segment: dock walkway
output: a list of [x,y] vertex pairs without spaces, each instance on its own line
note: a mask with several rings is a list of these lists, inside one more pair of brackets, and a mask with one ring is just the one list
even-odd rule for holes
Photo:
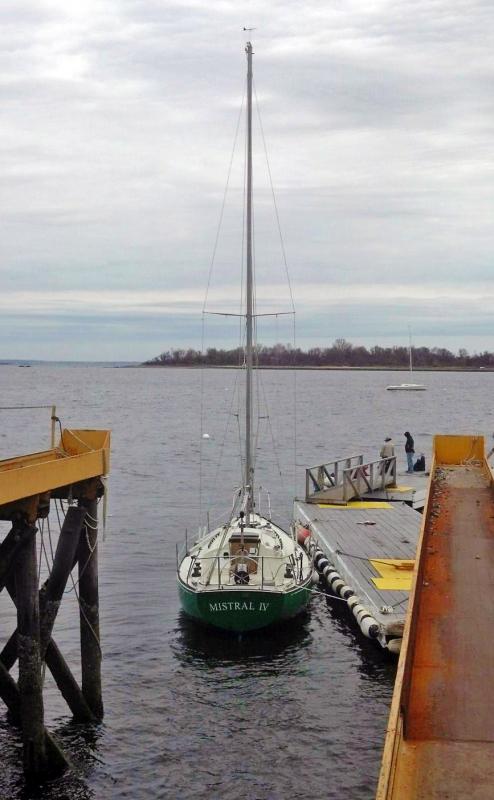
[[378,800],[441,799],[467,797],[471,800],[490,800],[494,795],[494,719],[493,715],[494,691],[491,679],[494,669],[494,650],[490,634],[494,617],[494,597],[492,590],[494,567],[494,493],[492,476],[485,460],[482,437],[443,437],[435,437],[435,462],[433,466],[431,488],[418,555],[417,571],[398,670],[377,796]]
[[354,502],[347,505],[314,504],[296,500],[294,506],[294,521],[300,527],[308,527],[316,538],[331,565],[348,587],[352,588],[379,627],[378,640],[383,647],[388,647],[390,640],[400,639],[402,635],[421,520],[421,515],[404,503],[374,502]]

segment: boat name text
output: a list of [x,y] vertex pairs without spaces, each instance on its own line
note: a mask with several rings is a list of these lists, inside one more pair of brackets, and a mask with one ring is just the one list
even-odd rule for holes
[[210,612],[225,611],[259,611],[266,612],[270,604],[271,603],[259,601],[258,607],[253,601],[246,602],[234,601],[219,601],[221,602],[209,603]]

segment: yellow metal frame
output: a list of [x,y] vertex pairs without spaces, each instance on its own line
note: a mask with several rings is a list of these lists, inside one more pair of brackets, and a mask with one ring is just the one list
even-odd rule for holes
[[49,450],[16,457],[0,461],[0,505],[9,504],[21,499],[48,492],[57,488],[108,474],[110,466],[110,430],[75,430],[63,429],[58,447]]
[[484,461],[485,453],[484,436],[452,435],[436,435],[434,438],[434,453],[436,465],[458,465],[466,463],[471,460]]

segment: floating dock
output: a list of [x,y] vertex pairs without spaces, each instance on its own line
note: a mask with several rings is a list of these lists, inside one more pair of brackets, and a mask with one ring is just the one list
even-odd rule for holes
[[416,550],[422,518],[415,508],[420,503],[415,496],[419,490],[425,499],[426,475],[407,475],[402,485],[396,467],[396,458],[364,463],[362,454],[306,469],[306,501],[295,500],[294,521],[297,528],[310,530],[319,548],[315,563],[327,587],[335,595],[346,602],[365,635],[378,641],[382,647],[396,653],[400,648],[410,591]]
[[[385,648],[397,652],[403,632],[416,549],[422,516],[405,504],[381,502],[355,502],[345,506],[317,505],[295,501],[294,514],[295,523],[298,528],[308,528],[316,539],[319,547],[326,557],[330,569],[319,561],[315,563],[320,571],[326,570],[325,576],[328,587],[338,596],[342,596],[338,578],[358,599],[360,604],[365,610],[365,627],[360,625],[365,635],[375,639]],[[370,619],[374,623],[377,627],[369,628]],[[354,600],[349,594],[350,604]]]
[[442,800],[467,797],[471,800],[490,800],[494,795],[494,692],[492,678],[494,671],[494,648],[491,637],[494,609],[493,579],[494,571],[494,491],[492,475],[485,458],[483,437],[435,436],[430,488],[417,555],[417,563],[389,721],[376,800]]

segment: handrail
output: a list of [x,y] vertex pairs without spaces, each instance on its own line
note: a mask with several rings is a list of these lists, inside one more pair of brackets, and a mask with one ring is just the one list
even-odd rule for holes
[[[363,464],[363,454],[358,454],[344,458],[336,459],[326,463],[306,468],[306,497],[315,492],[322,491],[329,488],[343,485],[343,470]],[[309,491],[312,487],[313,492]]]
[[311,467],[306,469],[306,502],[316,499],[320,496],[332,500],[345,502],[354,497],[360,497],[364,494],[377,490],[385,490],[387,486],[395,485],[397,472],[396,457],[375,460],[364,463],[363,456],[359,455]]
[[6,406],[1,406],[0,411],[23,410],[46,409],[51,408],[51,424],[50,447],[51,449],[55,449],[56,432],[56,422],[59,421],[56,415],[56,405],[48,405],[45,404],[41,405],[28,405]]
[[[239,563],[251,563],[261,567],[261,584],[249,584],[249,589],[262,589],[273,584],[276,580],[281,570],[288,565],[293,569],[293,579],[295,584],[302,584],[302,569],[297,564],[292,554],[288,555],[281,560],[275,571],[271,573],[269,579],[265,577],[264,561],[278,561],[277,556],[253,556],[238,552],[225,559],[221,556],[192,557],[188,570],[186,582],[189,582],[196,561],[203,562],[212,562],[204,565],[207,576],[204,586],[226,586],[233,588],[230,580],[226,581],[222,577],[227,569],[229,579],[232,574],[232,567]],[[217,584],[214,577],[217,576]]]
[[368,492],[371,492],[377,489],[385,490],[387,486],[396,484],[396,455],[390,458],[379,459],[353,469],[348,469],[344,471],[343,477],[344,495],[343,499],[347,500],[353,497],[359,497]]
[[[358,464],[363,462],[363,454],[354,454],[350,456],[337,459],[333,459],[332,461],[326,463],[325,465],[328,466],[332,464],[339,464],[345,462],[353,461],[355,459],[359,459]],[[311,470],[318,469],[321,465],[317,464],[306,468],[306,469]]]

